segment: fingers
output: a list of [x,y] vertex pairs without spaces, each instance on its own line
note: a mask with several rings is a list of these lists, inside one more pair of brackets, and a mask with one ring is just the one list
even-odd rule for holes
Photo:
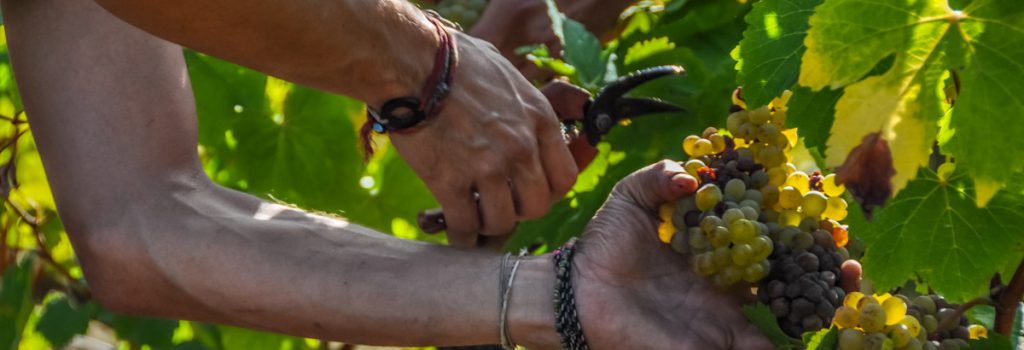
[[515,227],[517,220],[517,216],[509,181],[503,178],[497,178],[481,184],[478,187],[480,195],[480,199],[479,203],[483,221],[482,220],[481,234],[488,236],[498,236],[510,233]]
[[860,283],[862,275],[862,267],[858,261],[850,259],[844,262],[841,266],[841,274],[840,276],[841,286],[844,291],[848,293],[860,290]]
[[575,183],[578,172],[576,164],[565,143],[560,124],[554,119],[545,121],[541,121],[537,136],[540,160],[543,167],[551,195],[549,198],[556,200],[562,198]]
[[480,218],[478,214],[477,205],[472,191],[468,188],[464,191],[452,191],[457,193],[447,192],[440,195],[438,199],[442,206],[444,213],[445,222],[447,226],[447,236],[450,245],[460,247],[471,247],[475,246],[478,233],[480,229]]
[[557,80],[545,85],[541,90],[542,93],[550,103],[559,120],[583,120],[584,108],[589,100],[590,94],[584,89],[563,81]]
[[663,160],[631,174],[618,183],[613,191],[614,195],[622,196],[645,209],[653,211],[658,209],[661,204],[674,201],[693,194],[697,188],[697,180],[686,173],[682,166],[676,162],[668,160]]
[[562,193],[553,196],[551,187],[541,165],[540,154],[532,154],[521,161],[521,165],[514,168],[513,175],[513,190],[518,208],[519,219],[535,219],[545,215],[554,201],[561,198]]

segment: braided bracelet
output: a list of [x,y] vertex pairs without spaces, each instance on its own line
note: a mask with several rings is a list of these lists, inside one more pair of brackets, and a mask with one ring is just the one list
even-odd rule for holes
[[572,259],[576,246],[577,239],[573,238],[562,247],[555,250],[553,255],[556,275],[554,295],[555,323],[556,331],[561,336],[562,349],[573,350],[589,350],[589,346],[586,341],[578,315],[575,303],[575,297],[571,281]]

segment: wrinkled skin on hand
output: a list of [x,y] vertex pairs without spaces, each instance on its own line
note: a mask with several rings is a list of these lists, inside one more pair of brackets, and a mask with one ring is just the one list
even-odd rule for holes
[[771,345],[740,312],[741,303],[752,301],[750,290],[723,291],[693,272],[687,259],[658,240],[656,232],[660,220],[657,214],[659,206],[693,194],[698,182],[686,173],[677,162],[662,161],[632,174],[617,184],[607,201],[587,227],[574,260],[573,278],[581,321],[590,345],[596,349],[772,349]]
[[[458,43],[459,57],[451,93],[443,102],[444,108],[436,118],[429,120],[413,132],[395,133],[390,137],[397,150],[423,180],[441,204],[445,214],[449,242],[455,246],[474,247],[480,234],[502,240],[513,231],[518,220],[537,218],[547,213],[552,202],[562,198],[575,181],[578,171],[562,136],[560,125],[550,105],[543,95],[488,43],[459,33],[453,33]],[[479,193],[479,203],[475,200],[474,192]]]

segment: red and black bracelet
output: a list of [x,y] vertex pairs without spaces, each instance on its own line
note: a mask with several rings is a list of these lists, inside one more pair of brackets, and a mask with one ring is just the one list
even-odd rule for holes
[[361,132],[364,139],[364,144],[367,154],[372,153],[372,148],[369,144],[369,132],[373,131],[379,133],[398,132],[410,129],[420,124],[427,119],[436,116],[443,108],[442,100],[450,92],[458,56],[455,38],[449,31],[444,21],[435,13],[427,10],[427,18],[435,27],[440,39],[440,44],[436,52],[433,68],[425,83],[419,96],[407,96],[394,98],[386,101],[378,111],[371,107],[367,107],[368,119]]

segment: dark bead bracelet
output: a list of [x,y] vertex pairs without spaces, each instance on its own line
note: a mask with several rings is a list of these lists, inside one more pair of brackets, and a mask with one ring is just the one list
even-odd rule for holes
[[556,275],[554,295],[555,325],[557,333],[561,336],[562,349],[573,350],[589,350],[589,346],[586,341],[578,315],[575,303],[575,296],[571,281],[572,259],[576,247],[577,239],[573,238],[562,247],[555,250],[553,255]]

